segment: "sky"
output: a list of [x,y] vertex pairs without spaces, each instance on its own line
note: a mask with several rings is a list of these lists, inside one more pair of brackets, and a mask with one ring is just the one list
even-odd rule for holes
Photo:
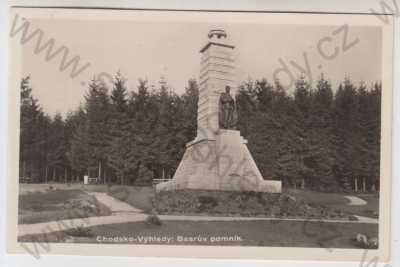
[[[58,56],[49,61],[45,61],[45,52],[34,54],[36,41],[31,41],[22,46],[22,76],[30,75],[34,95],[39,101],[44,111],[53,116],[57,111],[63,115],[78,107],[88,89],[87,85],[91,78],[102,73],[113,75],[119,70],[126,79],[129,90],[136,90],[139,78],[147,79],[149,83],[157,86],[161,76],[164,76],[169,87],[178,94],[183,93],[189,79],[198,77],[200,69],[200,50],[207,42],[207,35],[210,29],[224,28],[228,35],[228,41],[235,46],[236,70],[238,84],[250,78],[255,79],[265,78],[271,82],[277,77],[290,93],[293,89],[289,76],[298,77],[304,72],[307,79],[311,81],[317,80],[322,72],[326,78],[330,80],[335,90],[347,74],[355,84],[363,81],[368,84],[381,80],[382,33],[380,28],[371,26],[349,26],[345,47],[343,47],[344,32],[334,33],[340,27],[336,25],[329,26],[289,24],[281,25],[255,24],[221,24],[177,22],[139,22],[124,20],[80,20],[48,19],[32,21],[31,27],[40,28],[43,33],[43,40],[54,38],[56,48],[63,46],[68,47],[69,57],[80,56],[81,66],[88,62],[90,66],[74,78],[70,78],[70,69],[59,71],[60,60]],[[338,50],[337,55],[330,59],[323,57],[332,55],[336,46]],[[285,64],[291,74],[281,69]],[[352,47],[348,45],[358,40]],[[320,43],[321,52],[317,49]]]

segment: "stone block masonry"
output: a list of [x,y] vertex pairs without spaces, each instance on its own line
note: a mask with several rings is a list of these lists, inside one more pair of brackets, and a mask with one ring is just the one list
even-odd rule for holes
[[230,43],[224,30],[211,30],[208,35],[209,39],[205,46],[200,50],[201,54],[200,82],[197,121],[197,137],[187,145],[186,151],[171,181],[161,183],[156,186],[156,191],[190,189],[228,191],[249,191],[281,193],[281,181],[264,180],[246,145],[247,141],[241,136],[239,131],[220,129],[218,112],[220,95],[224,92],[226,86],[230,86],[233,96],[237,91],[237,84],[235,71],[234,46]]

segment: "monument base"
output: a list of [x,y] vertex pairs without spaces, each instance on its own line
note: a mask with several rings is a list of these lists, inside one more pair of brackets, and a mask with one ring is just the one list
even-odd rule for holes
[[240,136],[240,132],[235,130],[221,130],[212,138],[206,138],[193,141],[187,144],[187,148],[184,155],[172,180],[156,185],[156,191],[187,189],[215,190],[226,191],[249,191],[279,193],[281,192],[281,181],[268,180],[264,180],[253,159],[246,145],[247,141]]

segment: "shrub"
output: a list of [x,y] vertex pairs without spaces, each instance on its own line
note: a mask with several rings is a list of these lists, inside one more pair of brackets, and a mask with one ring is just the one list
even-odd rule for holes
[[368,249],[377,249],[379,244],[377,243],[379,242],[377,237],[373,237],[369,238],[365,235],[360,233],[358,233],[355,238],[356,246],[361,248]]
[[368,241],[368,247],[371,249],[376,249],[378,248],[378,244],[379,242],[377,237],[371,237],[373,238],[369,238]]
[[93,234],[90,228],[85,228],[82,226],[78,226],[78,227],[66,230],[65,233],[70,236],[79,237],[92,237],[93,235]]
[[358,218],[357,217],[353,215],[349,215],[348,218],[350,221],[358,221]]
[[225,191],[191,190],[178,190],[173,192],[169,191],[158,192],[155,196],[154,206],[158,212],[167,213],[191,214],[196,213],[203,213],[219,215],[227,215],[258,216],[262,215],[266,216],[279,217],[326,218],[337,217],[347,217],[348,215],[338,213],[331,208],[316,204],[308,203],[300,197],[293,196],[288,193],[276,194],[260,192],[246,191],[242,192],[238,191]]
[[198,209],[201,211],[208,211],[218,205],[218,204],[217,200],[213,197],[209,196],[199,196],[198,198],[199,206],[198,204]]
[[112,213],[109,207],[105,205],[100,202],[95,198],[94,199],[94,204],[96,208],[97,217],[98,216],[108,216],[112,214]]
[[156,214],[153,214],[149,215],[146,219],[146,224],[151,225],[159,226],[163,223],[162,222],[159,217]]

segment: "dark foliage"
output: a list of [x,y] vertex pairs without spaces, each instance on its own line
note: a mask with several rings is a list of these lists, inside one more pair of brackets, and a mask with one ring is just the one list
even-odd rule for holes
[[[33,97],[29,77],[21,79],[20,177],[34,182],[61,181],[65,182],[82,181],[84,175],[99,178],[100,183],[139,184],[150,184],[153,178],[172,177],[185,151],[185,144],[195,138],[198,94],[198,86],[195,80],[190,80],[184,94],[178,95],[171,91],[165,83],[160,83],[160,87],[150,89],[146,80],[139,80],[137,90],[129,90],[125,78],[117,72],[112,89],[95,79],[91,81],[83,103],[77,110],[68,114],[64,120],[59,114],[52,118],[43,112],[37,100]],[[240,86],[237,97],[239,117],[239,129],[244,137],[249,140],[249,148],[264,178],[282,180],[285,187],[300,187],[323,191],[334,191],[379,188],[381,85],[377,83],[369,87],[362,83],[357,87],[347,77],[335,91],[328,80],[322,76],[313,88],[302,78],[298,79],[293,94],[288,94],[277,80],[272,84],[265,80],[254,81],[250,80]]]

